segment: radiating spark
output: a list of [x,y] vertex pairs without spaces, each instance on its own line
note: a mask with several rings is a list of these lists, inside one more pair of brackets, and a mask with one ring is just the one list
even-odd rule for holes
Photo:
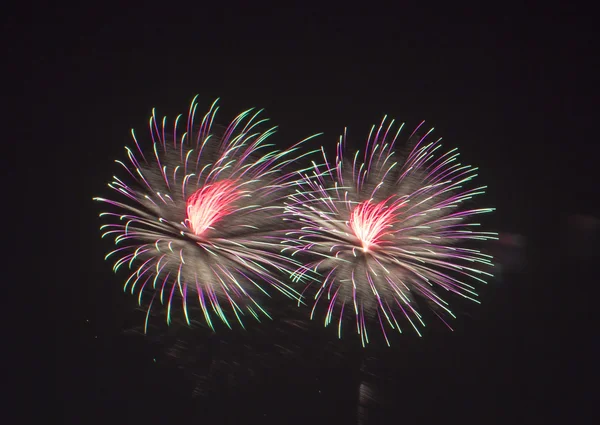
[[302,264],[281,253],[280,243],[284,238],[284,222],[277,217],[284,212],[280,200],[292,186],[293,176],[286,168],[312,152],[302,153],[303,140],[288,149],[274,150],[269,141],[276,128],[259,129],[267,123],[260,112],[251,109],[239,114],[221,133],[213,126],[218,108],[216,100],[197,125],[195,97],[190,106],[187,120],[178,118],[171,125],[166,118],[158,119],[154,109],[149,121],[150,138],[146,146],[132,129],[134,148],[125,148],[129,162],[116,161],[127,172],[121,177],[115,177],[109,186],[121,199],[93,198],[119,211],[100,214],[110,222],[102,226],[103,236],[113,236],[118,247],[105,257],[115,259],[115,270],[129,266],[133,272],[125,282],[125,289],[138,292],[138,302],[142,305],[144,292],[151,293],[145,327],[147,328],[151,309],[164,303],[168,323],[178,314],[189,324],[193,320],[194,308],[198,308],[207,325],[214,330],[214,317],[218,317],[229,328],[234,321],[241,323],[244,317],[269,317],[267,310],[259,305],[262,298],[271,294],[270,287],[297,300],[300,296],[290,285],[286,277]]
[[[440,289],[477,302],[475,289],[468,281],[485,282],[484,277],[493,275],[480,269],[493,266],[491,256],[463,245],[468,242],[496,239],[496,233],[474,229],[479,224],[469,221],[476,216],[491,212],[494,208],[472,208],[473,198],[484,193],[485,187],[469,189],[468,185],[476,175],[477,168],[458,163],[456,149],[441,154],[441,139],[431,141],[432,128],[424,136],[417,134],[422,122],[409,138],[410,151],[397,153],[395,145],[404,123],[397,132],[392,131],[393,122],[384,118],[380,125],[371,129],[364,153],[356,152],[345,162],[346,129],[337,146],[334,162],[330,162],[322,149],[323,162],[300,172],[294,193],[288,197],[284,218],[292,228],[286,233],[285,250],[295,258],[299,252],[306,258],[314,257],[292,274],[293,280],[305,279],[312,270],[321,273],[323,277],[317,288],[311,317],[316,316],[318,303],[326,298],[325,325],[333,323],[333,314],[340,314],[337,327],[341,338],[343,314],[355,316],[356,330],[364,346],[369,340],[368,329],[372,323],[382,330],[386,343],[390,344],[389,329],[403,333],[398,316],[403,316],[418,334],[425,323],[417,308],[418,300],[425,301],[441,319],[441,312],[454,317],[447,303],[438,293]],[[344,309],[349,302],[353,308]]]

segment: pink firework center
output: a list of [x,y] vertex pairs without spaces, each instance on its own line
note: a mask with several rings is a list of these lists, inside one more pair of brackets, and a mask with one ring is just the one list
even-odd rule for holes
[[388,205],[390,198],[375,204],[368,201],[361,203],[355,207],[351,213],[349,223],[352,230],[361,243],[362,248],[365,253],[374,248],[384,237],[393,233],[391,229],[396,221],[398,214],[398,210],[405,204],[401,201],[397,200]]
[[200,188],[189,197],[186,203],[187,218],[185,222],[196,236],[200,236],[214,224],[224,217],[232,212],[233,208],[232,204],[242,196],[242,192],[234,181],[224,180]]

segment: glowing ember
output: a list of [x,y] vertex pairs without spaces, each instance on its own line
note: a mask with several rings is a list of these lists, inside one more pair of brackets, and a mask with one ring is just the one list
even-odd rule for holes
[[376,204],[373,204],[369,201],[364,202],[355,207],[351,213],[349,223],[351,228],[357,237],[361,242],[363,250],[365,253],[385,235],[391,233],[387,230],[391,227],[395,220],[397,210],[404,204],[396,202],[389,206],[387,205],[388,199]]
[[223,180],[203,187],[195,192],[187,201],[187,217],[186,222],[190,227],[195,235],[199,236],[208,228],[223,217],[229,214],[232,210],[232,203],[240,198],[240,192],[234,182],[227,180]]

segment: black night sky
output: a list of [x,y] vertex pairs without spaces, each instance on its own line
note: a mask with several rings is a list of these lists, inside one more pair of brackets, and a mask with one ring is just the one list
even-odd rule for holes
[[[54,258],[46,276],[30,285],[53,284],[52,321],[37,324],[56,332],[55,349],[55,424],[145,423],[346,424],[360,423],[419,424],[448,423],[474,424],[591,423],[595,368],[589,367],[597,353],[591,308],[599,228],[596,132],[591,131],[597,115],[597,60],[593,42],[594,24],[583,10],[553,8],[545,4],[519,9],[489,4],[482,10],[450,6],[341,8],[241,5],[206,6],[200,2],[194,7],[165,3],[118,6],[38,7],[6,15],[3,27],[11,44],[5,53],[10,71],[23,64],[26,72],[18,71],[5,99],[23,105],[20,135],[30,139],[15,156],[37,155],[27,167],[28,183],[41,190],[38,200],[51,206],[45,249]],[[363,350],[354,339],[338,341],[334,331],[309,322],[303,330],[287,322],[305,320],[307,311],[284,310],[275,323],[211,335],[206,329],[160,328],[160,317],[152,335],[139,334],[145,313],[136,310],[135,298],[122,292],[123,273],[115,276],[103,258],[111,243],[100,240],[98,208],[91,197],[107,194],[106,185],[116,169],[113,160],[122,157],[133,126],[143,135],[152,107],[171,118],[185,111],[196,93],[202,110],[220,96],[222,121],[250,107],[261,107],[279,129],[276,141],[289,144],[316,132],[325,132],[317,141],[330,147],[346,125],[357,142],[386,114],[414,127],[424,119],[449,144],[459,147],[465,160],[481,167],[480,180],[490,186],[485,199],[499,210],[488,223],[502,234],[517,236],[521,244],[495,244],[492,249],[506,265],[500,277],[481,290],[482,305],[461,304],[455,333],[434,325],[422,339],[409,335],[395,338],[391,348],[375,345]],[[377,400],[369,402],[358,395],[360,386],[372,388]],[[12,178],[25,170],[7,167]]]

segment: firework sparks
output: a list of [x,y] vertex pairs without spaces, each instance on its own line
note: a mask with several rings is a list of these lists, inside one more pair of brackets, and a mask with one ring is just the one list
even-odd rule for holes
[[299,264],[279,253],[281,237],[275,219],[282,211],[280,199],[289,186],[290,176],[283,170],[291,163],[301,158],[300,147],[303,141],[285,150],[272,150],[274,145],[267,143],[275,128],[262,131],[257,128],[267,121],[260,116],[261,111],[248,110],[239,115],[218,135],[213,125],[217,109],[216,100],[198,126],[196,122],[197,103],[194,97],[186,121],[180,115],[173,124],[168,124],[166,117],[159,121],[153,111],[149,124],[152,145],[148,152],[142,149],[133,129],[134,150],[126,148],[128,162],[116,161],[124,170],[126,178],[115,177],[109,187],[118,193],[122,200],[94,198],[115,208],[119,212],[105,212],[100,215],[111,222],[102,226],[103,236],[114,236],[117,248],[105,257],[118,257],[113,270],[126,266],[133,270],[123,288],[137,294],[140,306],[145,293],[151,294],[146,323],[153,305],[158,301],[167,308],[167,322],[171,321],[171,307],[180,306],[189,325],[189,301],[195,299],[207,324],[213,329],[214,314],[229,327],[233,317],[243,325],[242,318],[248,316],[258,319],[268,313],[259,303],[257,296],[269,296],[268,288],[273,287],[289,297],[297,298],[297,294],[280,275],[289,275]]
[[312,170],[300,172],[295,193],[289,196],[286,207],[286,219],[295,228],[287,233],[286,250],[292,254],[307,253],[316,257],[293,274],[294,279],[303,279],[314,270],[324,277],[316,293],[311,318],[315,316],[316,306],[326,298],[325,326],[332,322],[334,314],[338,314],[338,333],[341,337],[343,315],[351,311],[355,315],[357,331],[364,346],[369,342],[368,324],[372,321],[379,325],[389,346],[389,329],[402,332],[400,317],[404,317],[420,336],[419,327],[426,325],[417,308],[417,299],[425,300],[441,320],[444,312],[454,317],[446,301],[435,291],[441,289],[477,302],[475,288],[470,282],[485,282],[484,278],[492,275],[480,269],[491,265],[492,257],[463,245],[469,240],[495,239],[497,234],[475,230],[479,224],[470,221],[476,215],[491,212],[493,208],[465,209],[465,203],[485,191],[485,187],[465,188],[476,175],[476,168],[459,163],[456,149],[440,154],[440,140],[430,141],[431,130],[419,140],[415,135],[420,125],[409,138],[414,147],[404,159],[395,154],[395,145],[403,125],[393,134],[394,122],[384,118],[379,127],[373,126],[363,155],[357,151],[352,161],[344,162],[345,131],[337,146],[335,162],[329,162],[324,151],[322,164],[313,163]]

